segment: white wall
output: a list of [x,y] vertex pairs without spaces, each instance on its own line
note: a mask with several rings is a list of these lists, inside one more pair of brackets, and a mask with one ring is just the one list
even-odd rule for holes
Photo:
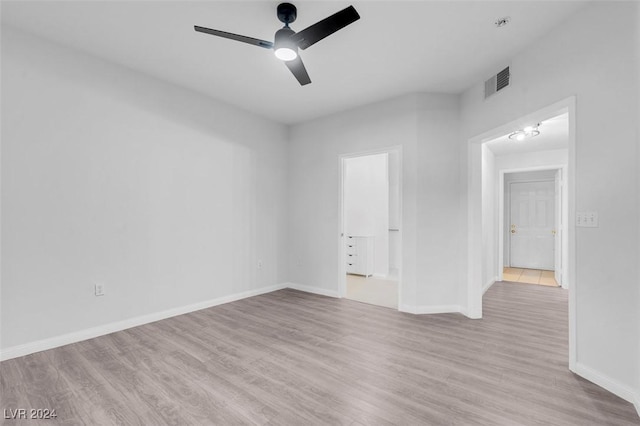
[[339,156],[395,146],[402,146],[402,255],[401,304],[404,309],[425,311],[456,305],[459,280],[459,235],[455,226],[460,215],[457,161],[459,151],[457,127],[458,113],[457,96],[420,94],[404,96],[298,125],[292,127],[289,154],[290,171],[289,188],[291,232],[290,241],[292,268],[290,272],[291,281],[304,285],[337,292],[339,273]]
[[460,179],[459,160],[461,148],[459,144],[460,133],[459,96],[424,94],[418,97],[418,131],[417,156],[418,166],[417,201],[418,217],[416,260],[417,292],[416,299],[419,306],[425,306],[425,312],[451,311],[459,308],[459,286],[465,277],[461,259],[463,227],[466,217],[460,207],[462,188]]
[[638,263],[639,250],[638,233],[639,200],[638,171],[638,137],[637,128],[638,112],[638,4],[633,2],[598,2],[589,6],[511,60],[512,86],[487,101],[483,100],[483,83],[479,83],[464,93],[462,99],[463,144],[473,137],[573,95],[576,95],[576,210],[581,211],[599,211],[600,228],[577,228],[576,275],[575,280],[577,328],[577,368],[580,373],[629,399],[634,392],[640,396],[640,293]]
[[355,236],[374,236],[374,274],[381,276],[388,276],[389,266],[389,193],[388,164],[388,153],[349,158],[345,160],[344,207],[344,218],[345,234]]
[[[568,165],[568,149],[559,149],[557,150],[547,150],[543,151],[529,152],[518,154],[501,155],[496,157],[496,171],[514,170],[521,169],[530,169],[549,166]],[[551,179],[553,179],[553,173],[551,173]]]
[[[286,128],[165,83],[2,26],[2,273],[1,346],[3,350],[27,343],[255,289],[286,281],[285,242],[286,234]],[[93,284],[106,284],[106,296],[95,298]],[[263,261],[262,270],[255,267],[258,259]]]
[[415,304],[416,190],[416,152],[417,132],[416,95],[409,95],[294,126],[290,129],[289,156],[289,217],[290,221],[289,244],[290,264],[289,281],[338,295],[340,259],[339,250],[343,243],[340,237],[340,155],[358,153],[398,146],[402,146],[402,238],[402,303]]

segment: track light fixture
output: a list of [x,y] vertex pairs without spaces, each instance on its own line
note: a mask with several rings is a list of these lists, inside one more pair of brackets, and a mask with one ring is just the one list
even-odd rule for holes
[[532,126],[528,126],[523,129],[517,130],[510,134],[509,135],[509,139],[514,139],[518,141],[522,141],[528,138],[532,138],[539,135],[541,133],[538,129],[541,123],[537,123],[536,125]]

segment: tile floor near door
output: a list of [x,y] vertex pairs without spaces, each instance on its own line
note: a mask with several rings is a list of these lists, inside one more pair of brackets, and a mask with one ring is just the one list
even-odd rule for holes
[[346,283],[346,298],[349,299],[371,304],[381,306],[397,309],[398,305],[398,281],[391,279],[384,279],[372,277],[366,277],[358,275],[347,274]]
[[554,271],[541,270],[505,267],[503,271],[503,280],[505,281],[552,286],[558,287],[559,286],[554,277]]

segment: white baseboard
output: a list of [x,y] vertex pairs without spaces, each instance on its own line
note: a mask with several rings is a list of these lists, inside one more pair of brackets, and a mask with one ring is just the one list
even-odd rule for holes
[[400,305],[399,311],[407,313],[416,314],[429,314],[452,313],[462,313],[462,308],[458,305],[444,305],[422,306],[408,305]]
[[465,316],[469,317],[466,307],[462,306],[459,306],[460,310],[458,311]]
[[337,290],[331,290],[318,287],[310,286],[294,283],[289,282],[284,284],[285,287],[305,292],[336,298],[340,297]]
[[575,367],[575,373],[588,380],[609,391],[634,405],[640,417],[640,395],[636,394],[632,388],[618,382],[617,381],[578,362]]
[[174,308],[159,312],[140,316],[104,325],[90,328],[25,344],[15,346],[0,350],[0,361],[6,360],[66,345],[146,324],[176,316],[223,304],[259,295],[286,288],[287,284],[278,284],[233,294],[214,299],[185,306]]
[[498,281],[498,277],[493,277],[485,283],[483,287],[482,294],[484,295],[489,288],[497,281]]
[[410,305],[400,304],[398,310],[401,312],[407,313],[416,314],[416,306]]
[[437,305],[433,306],[416,306],[416,314],[429,314],[450,313],[460,313],[462,308],[458,305]]

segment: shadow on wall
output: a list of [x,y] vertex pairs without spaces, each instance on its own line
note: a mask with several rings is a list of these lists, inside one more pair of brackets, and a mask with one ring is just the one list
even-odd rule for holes
[[[2,30],[2,53],[27,64],[26,68],[39,69],[45,68],[59,77],[83,86],[88,91],[99,91],[105,96],[117,97],[131,104],[160,116],[167,121],[181,122],[192,128],[200,129],[205,133],[255,149],[260,147],[266,128],[270,128],[270,136],[279,137],[282,141],[286,140],[286,126],[205,96],[197,92],[168,83],[156,78],[104,60],[86,53],[66,47],[3,25]],[[28,73],[21,78],[29,79]]]

